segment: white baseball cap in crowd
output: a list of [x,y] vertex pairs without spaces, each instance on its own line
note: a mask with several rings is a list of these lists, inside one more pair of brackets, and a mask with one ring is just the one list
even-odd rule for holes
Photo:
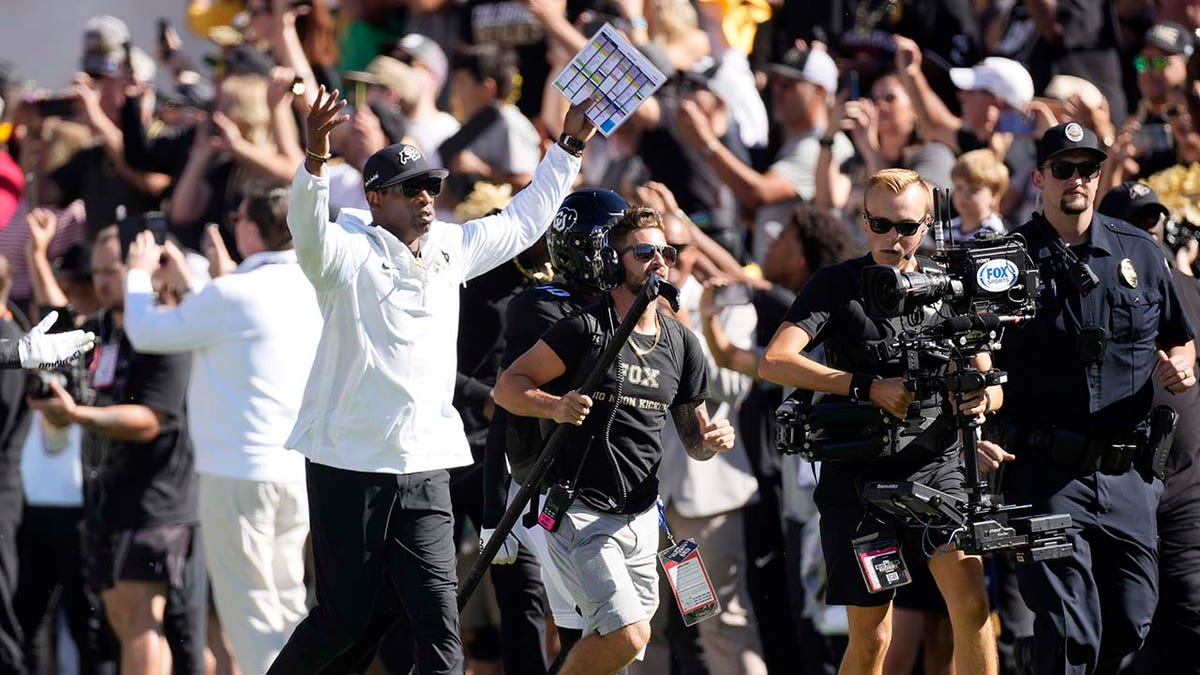
[[1034,86],[1028,70],[1018,62],[1002,57],[989,57],[970,68],[951,68],[949,72],[952,82],[960,89],[970,91],[982,90],[993,94],[1015,109],[1020,110],[1029,104],[1034,94]]
[[768,65],[766,69],[769,73],[792,79],[801,79],[812,83],[823,88],[827,94],[833,95],[837,90],[838,71],[835,63],[828,53],[820,49],[802,50],[794,47],[788,50],[783,56],[779,62]]

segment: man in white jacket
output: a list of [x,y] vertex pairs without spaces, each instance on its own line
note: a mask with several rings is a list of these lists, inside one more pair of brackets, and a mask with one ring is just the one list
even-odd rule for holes
[[457,225],[436,221],[433,202],[448,172],[431,166],[418,148],[403,143],[390,146],[370,157],[363,170],[369,212],[343,208],[337,223],[328,222],[328,134],[347,119],[342,100],[321,90],[307,120],[307,159],[295,177],[288,219],[301,268],[316,290],[325,325],[298,422],[287,445],[308,457],[307,476],[318,605],[298,627],[269,672],[275,675],[351,671],[370,658],[383,631],[406,614],[413,628],[418,673],[461,673],[464,667],[456,601],[455,555],[447,469],[472,463],[461,420],[453,405],[460,284],[512,258],[540,238],[578,173],[583,148],[594,130],[580,105],[568,111],[563,135],[538,166],[531,183],[499,214]]
[[309,531],[303,457],[283,446],[299,414],[302,390],[314,357],[323,325],[315,294],[298,266],[286,220],[289,192],[285,186],[246,195],[237,212],[234,234],[243,262],[234,270],[184,298],[178,307],[156,308],[151,278],[162,255],[152,233],[144,232],[131,244],[125,292],[125,331],[135,348],[146,353],[192,352],[193,358],[188,390],[189,429],[195,448],[201,528],[215,603],[236,660],[244,673],[264,673],[306,612],[303,576],[303,546]]

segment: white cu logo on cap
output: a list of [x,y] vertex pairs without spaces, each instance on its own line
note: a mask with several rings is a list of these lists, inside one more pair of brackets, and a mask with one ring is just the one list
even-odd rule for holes
[[1066,126],[1064,133],[1067,139],[1072,142],[1079,142],[1083,139],[1084,135],[1082,127],[1077,123],[1072,122]]
[[399,162],[403,165],[405,165],[411,161],[415,161],[420,160],[422,156],[419,150],[413,146],[405,146],[398,155]]

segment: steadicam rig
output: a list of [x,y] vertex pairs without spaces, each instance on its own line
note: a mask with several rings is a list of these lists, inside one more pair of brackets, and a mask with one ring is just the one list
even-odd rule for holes
[[[808,461],[870,460],[896,454],[903,447],[899,439],[916,434],[915,426],[930,415],[921,402],[942,399],[962,403],[966,394],[1004,383],[1007,375],[999,370],[981,372],[972,365],[975,355],[999,349],[1005,327],[1033,317],[1041,281],[1023,240],[1018,237],[989,238],[946,247],[943,234],[949,229],[949,192],[935,189],[935,266],[905,273],[892,266],[874,266],[863,269],[863,290],[867,315],[878,318],[891,318],[919,312],[933,312],[941,320],[917,322],[922,328],[900,333],[894,340],[874,346],[874,358],[881,363],[899,358],[904,365],[906,387],[915,398],[906,420],[898,420],[865,401],[808,405],[801,399],[790,398],[776,410],[778,448],[786,454],[798,454]],[[910,525],[948,534],[946,542],[969,554],[1009,553],[1017,562],[1033,562],[1071,555],[1073,548],[1065,532],[1072,522],[1068,514],[1033,515],[1030,506],[1004,505],[991,493],[978,468],[978,420],[974,415],[953,414],[964,456],[966,500],[914,482],[869,482],[862,493],[868,503]],[[931,361],[945,367],[930,367]]]

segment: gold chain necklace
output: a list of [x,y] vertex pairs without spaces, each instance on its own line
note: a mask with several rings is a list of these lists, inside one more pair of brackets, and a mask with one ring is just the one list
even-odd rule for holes
[[650,347],[643,351],[634,343],[632,339],[633,333],[630,334],[630,338],[629,345],[636,355],[640,357],[644,357],[650,354],[658,345],[661,333],[661,327],[656,315],[655,322],[655,330],[653,342]]

